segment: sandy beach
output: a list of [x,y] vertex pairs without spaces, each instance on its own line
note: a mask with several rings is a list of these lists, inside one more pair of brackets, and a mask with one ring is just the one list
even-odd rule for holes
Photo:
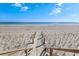
[[[31,53],[27,56],[39,56],[43,55],[42,53],[43,49],[48,48],[72,48],[79,49],[79,25],[65,25],[61,26],[0,26],[0,51],[4,51],[16,49],[27,48],[34,48],[28,53]],[[60,56],[64,56],[68,55],[69,56],[73,56],[74,54],[74,53],[61,51],[56,51],[58,50],[54,51],[55,54]],[[18,51],[20,52],[16,52],[5,54],[3,55],[14,56],[24,56],[25,54],[25,52],[23,51]],[[46,55],[49,53],[47,52],[46,51],[44,55]],[[75,53],[76,56],[77,55],[79,55],[78,53]]]

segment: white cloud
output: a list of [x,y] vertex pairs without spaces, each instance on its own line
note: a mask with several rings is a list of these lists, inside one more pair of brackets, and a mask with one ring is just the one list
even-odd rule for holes
[[20,3],[15,3],[11,5],[17,7],[22,7],[22,4]]
[[62,4],[64,3],[57,3],[56,6],[59,6],[54,9],[52,9],[52,11],[48,14],[51,15],[56,15],[61,13],[62,11]]
[[49,13],[49,15],[56,15],[62,12],[62,8],[58,8],[60,7],[56,8]]
[[15,7],[20,7],[20,11],[27,11],[29,9],[28,6],[23,6],[24,3],[15,3],[11,5]]
[[29,8],[26,6],[22,7],[21,6],[21,11],[27,11]]
[[56,5],[60,7],[61,7],[63,3],[57,3]]

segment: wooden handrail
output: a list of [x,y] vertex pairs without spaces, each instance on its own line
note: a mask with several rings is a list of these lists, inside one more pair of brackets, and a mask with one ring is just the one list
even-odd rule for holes
[[[28,50],[32,50],[32,48],[29,48],[25,49],[27,48],[23,48],[21,49],[17,49],[5,51],[1,51],[0,54],[1,55],[14,52],[23,51],[24,50],[26,54],[28,52],[27,50],[30,49]],[[26,51],[27,51],[27,52],[26,52]]]
[[79,53],[79,49],[72,49],[68,48],[70,49],[66,48],[53,48],[53,50],[57,50],[69,52]]
[[53,56],[53,50],[57,50],[62,51],[75,53],[79,53],[79,49],[72,49],[68,48],[70,49],[66,48],[49,48],[50,52],[50,56]]

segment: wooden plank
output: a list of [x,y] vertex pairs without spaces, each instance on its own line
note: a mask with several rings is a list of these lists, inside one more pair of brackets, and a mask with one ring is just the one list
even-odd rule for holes
[[79,49],[72,49],[68,48],[70,49],[66,48],[52,48],[50,49],[56,50],[68,52],[79,53]]
[[49,55],[52,56],[53,56],[54,49],[55,50],[57,50],[62,51],[75,53],[79,53],[79,49],[75,49],[65,48],[48,48],[49,52]]
[[14,52],[23,51],[28,50],[26,49],[31,49],[33,48],[29,48],[25,49],[27,48],[23,48],[21,49],[17,49],[5,51],[1,51],[0,54],[1,55]]

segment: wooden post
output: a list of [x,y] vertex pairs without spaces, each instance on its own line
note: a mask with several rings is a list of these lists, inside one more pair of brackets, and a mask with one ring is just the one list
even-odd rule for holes
[[54,49],[50,48],[50,56],[53,56],[53,50]]
[[28,53],[27,49],[25,50],[24,50],[26,55],[25,56],[29,55],[26,53]]

